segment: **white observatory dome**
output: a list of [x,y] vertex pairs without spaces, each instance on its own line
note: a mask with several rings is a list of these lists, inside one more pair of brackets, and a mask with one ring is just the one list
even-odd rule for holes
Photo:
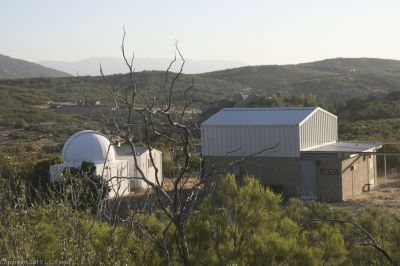
[[65,144],[62,151],[62,155],[63,161],[67,163],[74,162],[80,162],[84,161],[91,162],[103,162],[106,160],[115,160],[115,153],[114,146],[111,145],[109,139],[100,133],[90,130],[84,130],[76,133],[69,138]]

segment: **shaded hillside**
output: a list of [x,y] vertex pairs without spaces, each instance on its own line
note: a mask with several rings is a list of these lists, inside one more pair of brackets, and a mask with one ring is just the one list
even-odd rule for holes
[[376,94],[385,93],[391,90],[400,88],[400,61],[381,59],[359,58],[338,58],[309,63],[294,65],[286,65],[252,66],[213,72],[201,74],[201,76],[229,81],[239,83],[252,88],[258,93],[268,95],[275,91],[291,95],[301,92],[308,94],[313,93],[323,102],[331,102],[354,96],[365,96],[369,94]]
[[0,53],[0,79],[12,79],[22,78],[45,77],[62,77],[69,76],[69,74],[60,71],[45,67],[41,65],[23,60],[12,58],[8,56],[2,55]]

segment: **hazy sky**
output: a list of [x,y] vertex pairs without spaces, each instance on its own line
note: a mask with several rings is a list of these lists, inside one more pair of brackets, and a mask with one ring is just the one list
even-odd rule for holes
[[335,57],[374,57],[400,59],[400,0],[370,0],[253,0],[200,0],[196,1],[160,0],[137,1],[67,0],[0,0],[0,54],[33,61],[46,60],[77,60],[89,57],[106,56],[120,56],[120,43],[124,24],[128,35],[126,46],[139,57],[167,58],[172,57],[175,39],[179,41],[179,45],[185,57],[195,59],[239,60],[251,64],[282,64],[303,62]]

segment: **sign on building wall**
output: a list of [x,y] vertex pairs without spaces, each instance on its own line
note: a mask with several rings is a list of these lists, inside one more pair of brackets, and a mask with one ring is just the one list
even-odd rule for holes
[[325,175],[338,175],[339,173],[338,169],[331,169],[321,168],[320,170],[320,174]]

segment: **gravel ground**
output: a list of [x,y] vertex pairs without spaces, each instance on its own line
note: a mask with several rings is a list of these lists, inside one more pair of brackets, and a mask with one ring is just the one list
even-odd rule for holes
[[378,177],[378,183],[371,191],[362,193],[351,198],[343,202],[329,204],[333,207],[338,207],[347,209],[353,212],[357,212],[360,208],[364,207],[371,206],[384,209],[386,212],[400,214],[400,176],[395,177]]

